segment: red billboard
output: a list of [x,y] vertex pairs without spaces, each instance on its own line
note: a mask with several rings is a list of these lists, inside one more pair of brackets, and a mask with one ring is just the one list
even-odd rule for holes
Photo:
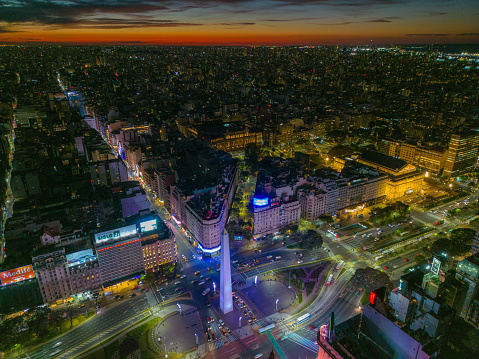
[[5,285],[14,283],[18,282],[35,277],[35,275],[33,271],[32,265],[28,265],[28,266],[21,267],[6,271],[0,273],[0,280],[2,285]]
[[371,305],[374,305],[375,300],[376,296],[376,293],[375,292],[371,292],[370,294],[370,298],[369,301]]

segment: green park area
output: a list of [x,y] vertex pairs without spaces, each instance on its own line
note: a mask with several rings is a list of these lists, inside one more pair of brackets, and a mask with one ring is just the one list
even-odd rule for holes
[[69,315],[68,312],[60,310],[52,310],[49,308],[35,308],[20,315],[16,315],[6,319],[0,326],[0,351],[13,354],[20,353],[29,347],[49,341],[60,335],[65,333],[79,325],[95,315],[94,311],[74,317]]
[[[115,340],[112,343],[110,339],[96,346],[96,351],[84,357],[86,359],[103,359],[112,358],[115,352],[119,350],[122,343],[128,342],[129,350],[139,349],[141,352],[141,358],[158,358],[164,355],[163,351],[159,350],[153,341],[153,334],[156,325],[161,322],[162,318],[155,318],[147,321],[133,329],[127,329]],[[177,358],[181,356],[180,354],[168,353],[168,358]],[[160,348],[162,348],[162,343],[160,342]]]

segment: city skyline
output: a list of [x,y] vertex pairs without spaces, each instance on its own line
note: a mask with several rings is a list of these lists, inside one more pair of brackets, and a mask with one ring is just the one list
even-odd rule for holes
[[479,43],[479,26],[477,20],[479,5],[474,0],[466,0],[459,3],[444,1],[402,1],[354,0],[350,1],[314,0],[289,1],[283,0],[254,0],[250,1],[234,0],[170,1],[159,0],[134,2],[126,1],[107,1],[100,5],[89,0],[62,2],[46,2],[34,0],[19,1],[5,0],[0,3],[0,44],[24,43],[39,44],[51,43],[82,44],[144,44],[173,45],[298,45],[373,44],[462,44]]

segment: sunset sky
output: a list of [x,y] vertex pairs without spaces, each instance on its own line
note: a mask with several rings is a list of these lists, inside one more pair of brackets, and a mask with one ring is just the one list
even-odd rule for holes
[[406,44],[479,43],[479,0],[330,0],[137,0],[0,0],[0,43],[107,43],[185,45],[303,45],[356,44]]

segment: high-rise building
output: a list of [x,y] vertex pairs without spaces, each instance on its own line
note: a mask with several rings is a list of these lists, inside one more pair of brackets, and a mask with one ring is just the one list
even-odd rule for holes
[[469,313],[470,306],[473,302],[477,296],[479,292],[479,257],[477,254],[464,259],[457,264],[456,273],[456,278],[466,283],[467,287],[467,291],[465,297],[462,307],[460,310],[459,315],[463,318],[467,320]]
[[157,272],[164,266],[177,261],[176,241],[172,231],[167,227],[165,223],[161,221],[157,215],[153,215],[141,216],[138,220],[139,234],[141,241],[144,267],[145,271],[150,271]]
[[[238,162],[229,155],[219,152],[207,152],[197,156],[199,172],[195,178],[184,173],[185,178],[181,180],[182,175],[180,170],[176,170],[178,179],[175,184],[170,186],[170,211],[176,223],[183,226],[193,244],[206,256],[211,256],[219,254],[222,233],[226,223],[238,180]],[[191,170],[185,169],[191,174]],[[191,163],[196,159],[192,158]]]
[[101,232],[94,234],[94,240],[101,272],[103,286],[107,286],[144,272],[143,256],[141,243],[136,224],[131,224],[120,227],[116,226],[108,230],[102,228]]
[[96,258],[91,248],[69,253],[68,254],[65,248],[43,247],[34,252],[32,259],[33,270],[37,278],[43,300],[46,303],[61,301],[68,298],[72,295],[79,294],[99,288],[101,284],[100,270]]
[[443,175],[449,178],[452,177],[456,177],[473,171],[474,170],[478,155],[479,141],[479,132],[475,131],[469,131],[453,134],[449,143],[449,147],[447,157],[444,168]]

